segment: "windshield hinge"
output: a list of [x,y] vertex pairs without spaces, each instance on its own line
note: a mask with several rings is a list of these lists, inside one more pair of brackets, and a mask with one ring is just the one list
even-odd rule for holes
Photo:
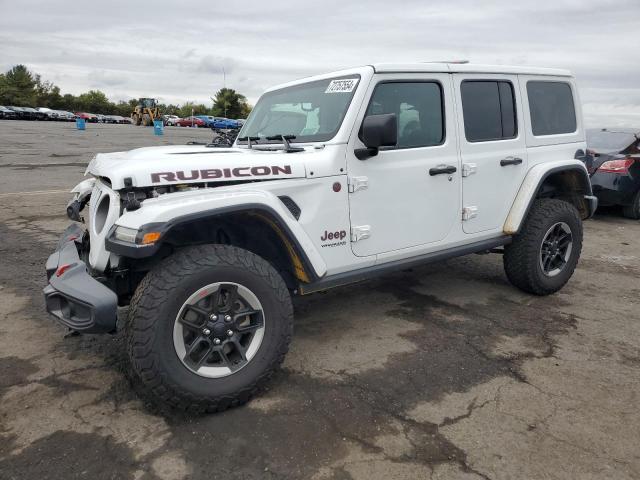
[[368,177],[364,176],[359,176],[357,177],[348,177],[348,192],[353,193],[359,190],[368,189]]

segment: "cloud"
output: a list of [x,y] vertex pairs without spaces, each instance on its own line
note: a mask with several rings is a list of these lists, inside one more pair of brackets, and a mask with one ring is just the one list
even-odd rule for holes
[[210,55],[206,55],[200,58],[197,64],[196,72],[208,74],[223,74],[225,73],[232,74],[235,63],[233,59],[229,58],[221,57]]
[[[152,96],[177,104],[186,100],[208,103],[214,92],[224,84],[223,67],[227,86],[237,89],[254,102],[266,87],[305,76],[346,67],[384,61],[418,61],[465,58],[477,63],[518,64],[569,68],[577,75],[587,123],[595,126],[637,122],[637,102],[640,95],[640,64],[637,60],[638,0],[538,0],[534,2],[505,2],[501,0],[407,0],[390,4],[387,0],[352,1],[332,0],[303,2],[247,0],[228,9],[208,0],[136,2],[121,0],[76,3],[24,0],[18,3],[0,0],[0,68],[5,69],[22,62],[59,85],[63,92],[79,93],[97,87],[113,98]],[[29,35],[25,35],[24,25],[29,25]]]
[[88,85],[93,89],[109,89],[111,90],[115,87],[119,87],[125,85],[127,80],[126,75],[117,72],[104,70],[91,70],[87,76]]

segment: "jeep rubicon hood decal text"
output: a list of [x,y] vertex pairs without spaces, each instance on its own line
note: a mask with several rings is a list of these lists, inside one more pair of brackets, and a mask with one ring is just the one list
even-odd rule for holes
[[287,154],[280,152],[267,152],[245,149],[215,149],[216,155],[208,154],[213,150],[204,146],[185,145],[181,146],[151,147],[137,149],[127,152],[117,152],[97,155],[90,163],[86,173],[99,177],[108,178],[115,190],[125,187],[125,180],[134,187],[139,187],[206,182],[250,181],[295,178],[304,178],[306,174],[305,158],[320,154],[319,152],[300,153],[293,161]]
[[238,167],[233,168],[192,170],[188,171],[163,172],[151,173],[151,182],[155,184],[158,183],[172,183],[180,181],[208,180],[222,178],[260,177],[267,176],[291,175],[292,169],[290,165],[278,166],[270,166]]

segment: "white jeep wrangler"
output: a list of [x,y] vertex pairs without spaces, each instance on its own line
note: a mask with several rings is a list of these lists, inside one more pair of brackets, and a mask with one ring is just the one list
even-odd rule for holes
[[[77,185],[66,211],[74,221],[45,265],[50,283],[44,290],[47,311],[75,332],[115,332],[117,306],[131,305],[125,327],[132,368],[136,377],[155,398],[182,409],[216,411],[248,401],[283,360],[294,328],[291,295],[307,294],[419,264],[477,252],[502,252],[507,276],[516,287],[536,295],[555,293],[569,280],[577,264],[582,247],[582,220],[591,217],[597,205],[582,158],[586,148],[576,85],[570,73],[564,70],[444,63],[369,65],[292,82],[269,90],[259,100],[232,148],[197,145],[143,148],[125,152],[96,155],[87,168],[88,179]],[[83,206],[88,205],[87,228],[81,225]]]

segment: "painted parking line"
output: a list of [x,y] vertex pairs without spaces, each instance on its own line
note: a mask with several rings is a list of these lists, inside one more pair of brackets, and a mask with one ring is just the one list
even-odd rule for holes
[[20,192],[0,193],[0,198],[5,197],[15,196],[32,195],[45,195],[49,194],[68,193],[71,191],[67,190],[46,190],[44,191],[40,191]]

